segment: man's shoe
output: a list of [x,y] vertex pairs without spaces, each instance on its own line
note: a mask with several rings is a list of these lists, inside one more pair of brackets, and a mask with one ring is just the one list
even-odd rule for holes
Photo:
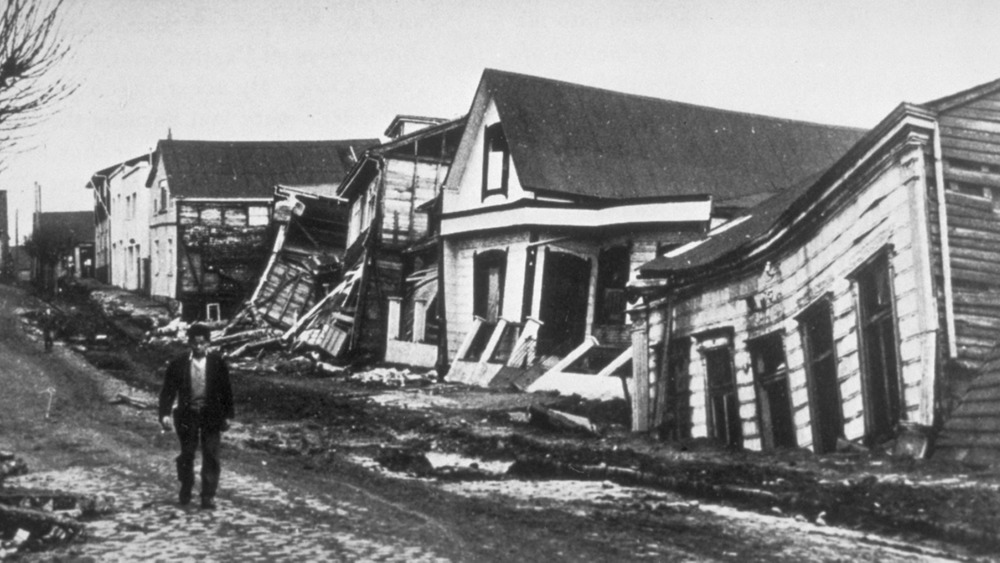
[[182,506],[186,506],[190,504],[192,496],[191,489],[181,488],[179,495],[179,504]]
[[206,510],[212,510],[216,509],[216,504],[212,498],[202,498],[201,503],[201,509]]

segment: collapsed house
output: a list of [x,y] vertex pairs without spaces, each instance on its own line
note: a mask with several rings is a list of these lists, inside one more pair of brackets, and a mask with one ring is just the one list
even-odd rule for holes
[[269,257],[275,230],[271,218],[275,186],[317,186],[338,184],[352,164],[356,154],[379,141],[372,139],[320,141],[254,142],[186,141],[167,139],[159,141],[146,184],[152,200],[149,237],[151,245],[150,294],[154,297],[180,302],[185,320],[217,320],[231,317],[254,290]]
[[822,453],[836,450],[846,440],[877,447],[896,436],[902,424],[944,427],[936,445],[938,453],[966,461],[1000,460],[1000,429],[994,347],[1000,320],[1000,231],[996,220],[1000,178],[1000,80],[928,103],[900,105],[829,168],[810,180],[800,182],[691,243],[643,264],[629,289],[642,300],[632,308],[634,385],[633,430],[655,430],[675,438],[706,437],[752,449],[803,447]]
[[863,135],[863,131],[708,108],[487,69],[480,80],[442,197],[440,222],[446,336],[442,345],[451,365],[448,377],[451,381],[535,390],[554,389],[597,398],[624,397],[629,387],[632,335],[627,314],[626,286],[638,266],[702,236],[713,225],[799,179],[827,168]]
[[[366,151],[345,178],[338,191],[349,209],[348,248],[344,263],[353,296],[345,296],[340,304],[332,302],[341,298],[332,296],[330,305],[317,318],[349,318],[351,331],[346,346],[339,353],[423,367],[432,367],[438,364],[438,247],[435,211],[440,192],[464,129],[465,118],[448,120],[410,116],[397,116],[386,131],[389,141]],[[349,291],[346,283],[341,291]]]

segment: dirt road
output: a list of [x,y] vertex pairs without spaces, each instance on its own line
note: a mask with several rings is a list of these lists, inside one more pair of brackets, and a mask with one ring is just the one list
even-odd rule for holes
[[[597,482],[496,480],[446,483],[391,474],[345,452],[331,452],[318,459],[268,453],[247,446],[279,425],[300,423],[245,416],[225,438],[219,508],[213,511],[177,507],[172,461],[175,451],[174,437],[160,433],[152,412],[110,402],[119,392],[150,399],[150,395],[98,371],[62,343],[46,354],[39,338],[27,333],[18,312],[38,304],[15,288],[0,287],[0,449],[15,452],[29,463],[31,474],[8,481],[8,485],[59,489],[74,493],[113,496],[115,510],[87,523],[86,538],[44,553],[6,553],[13,560],[175,561],[199,559],[209,561],[611,561],[650,560],[733,561],[962,560],[970,557],[958,548],[856,532],[694,502],[673,494]],[[251,410],[251,404],[237,404],[238,412]]]

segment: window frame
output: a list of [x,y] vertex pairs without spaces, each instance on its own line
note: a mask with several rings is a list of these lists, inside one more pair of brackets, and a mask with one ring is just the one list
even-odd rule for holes
[[[508,142],[501,121],[484,127],[483,142],[483,156],[482,201],[493,195],[507,196],[509,189],[510,163],[510,151]],[[490,187],[490,164],[493,159],[492,154],[500,152],[499,163],[501,167],[500,186],[496,187]]]

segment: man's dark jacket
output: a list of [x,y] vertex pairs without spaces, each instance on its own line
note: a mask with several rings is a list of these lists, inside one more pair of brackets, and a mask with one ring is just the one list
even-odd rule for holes
[[[202,417],[202,425],[207,428],[221,428],[226,420],[231,420],[234,416],[233,401],[228,369],[222,358],[214,354],[207,354],[205,373],[206,380],[205,401]],[[164,382],[159,399],[159,418],[170,415],[175,396],[178,400],[178,411],[188,410],[190,403],[190,355],[186,355],[170,362],[166,371]]]

